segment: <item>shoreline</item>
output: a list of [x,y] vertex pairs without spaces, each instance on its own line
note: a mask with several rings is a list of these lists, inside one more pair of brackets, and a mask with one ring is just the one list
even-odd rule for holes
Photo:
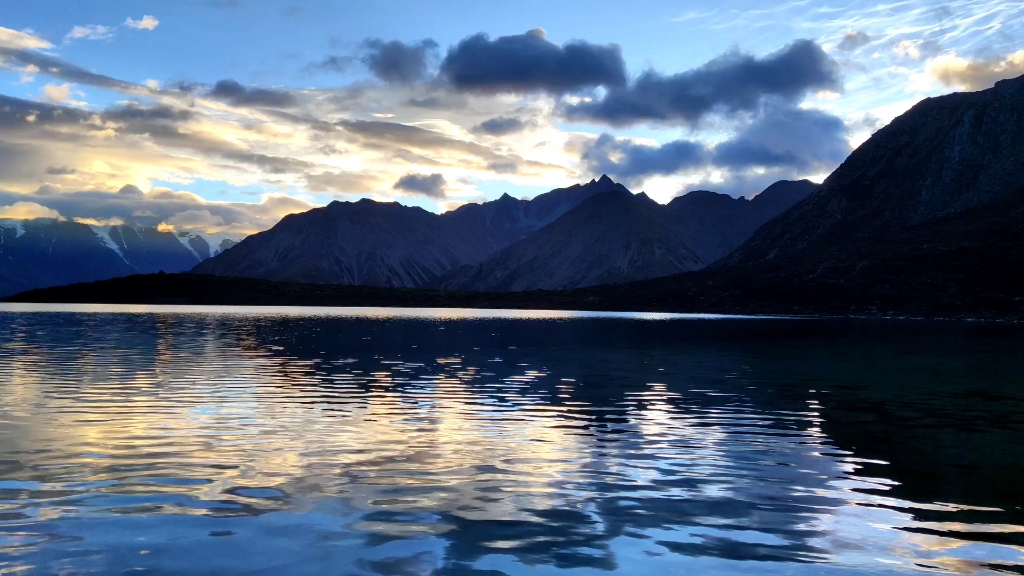
[[267,280],[182,273],[137,275],[87,283],[38,289],[3,298],[0,302],[15,304],[83,304],[153,306],[235,306],[283,308],[312,307],[338,309],[385,308],[446,310],[463,309],[574,313],[658,314],[801,319],[864,319],[976,321],[1017,323],[1024,319],[1023,311],[962,305],[970,296],[958,295],[956,308],[918,301],[907,296],[885,299],[870,293],[847,289],[837,294],[833,286],[795,285],[791,287],[772,285],[770,279],[758,283],[747,278],[718,274],[701,273],[661,278],[639,283],[598,286],[571,290],[516,292],[451,292],[439,290],[293,283]]

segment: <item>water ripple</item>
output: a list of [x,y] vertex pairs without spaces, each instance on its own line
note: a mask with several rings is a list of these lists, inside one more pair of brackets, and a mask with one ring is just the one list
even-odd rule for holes
[[575,318],[562,313],[464,314],[382,311],[337,315],[314,311],[105,310],[0,313],[0,572],[42,573],[212,573],[490,574],[578,570],[648,574],[684,570],[723,573],[927,572],[976,573],[1021,570],[1024,560],[1022,335],[953,326],[944,333],[896,324],[644,317]]

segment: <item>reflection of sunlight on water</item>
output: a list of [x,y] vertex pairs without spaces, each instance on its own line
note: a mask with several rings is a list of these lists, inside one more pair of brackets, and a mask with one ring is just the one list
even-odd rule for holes
[[648,312],[622,312],[546,310],[439,308],[336,307],[250,306],[210,306],[198,307],[183,305],[38,304],[32,303],[0,303],[0,312],[22,313],[53,312],[115,314],[188,314],[271,317],[312,317],[361,318],[382,320],[399,318],[407,319],[445,320],[497,319],[569,319],[592,318],[625,318],[637,320],[780,318],[769,316],[752,316],[709,314],[683,314]]
[[[32,316],[0,342],[0,573],[65,555],[80,542],[131,548],[118,533],[139,531],[155,566],[181,570],[188,558],[167,559],[176,546],[219,546],[238,572],[253,566],[224,543],[244,541],[299,563],[342,553],[351,570],[372,573],[430,573],[437,568],[587,568],[651,574],[684,560],[696,570],[745,570],[743,561],[819,563],[862,570],[915,569],[973,573],[1024,562],[1024,548],[983,537],[1024,532],[1019,525],[916,520],[912,510],[987,512],[953,504],[917,504],[880,495],[893,481],[856,475],[864,462],[834,447],[822,431],[822,407],[814,400],[769,410],[747,395],[743,383],[724,385],[736,367],[692,372],[657,371],[657,380],[617,389],[595,388],[590,369],[601,375],[647,370],[626,351],[605,350],[567,368],[555,356],[538,358],[537,352],[476,346],[437,351],[424,331],[423,352],[381,349],[357,356],[353,347],[302,352],[288,332],[266,335],[274,319],[218,315],[88,315],[70,317]],[[44,323],[50,334],[67,330],[63,338],[32,336],[33,321]],[[384,340],[388,324],[381,323],[372,337]],[[98,571],[122,566],[107,558]]]

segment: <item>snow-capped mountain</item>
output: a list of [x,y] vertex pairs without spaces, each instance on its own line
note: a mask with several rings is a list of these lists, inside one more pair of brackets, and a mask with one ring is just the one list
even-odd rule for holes
[[50,219],[30,220],[0,220],[0,296],[13,294],[27,289],[98,280],[140,273],[187,271],[202,261],[219,254],[238,242],[234,238],[183,231],[162,231],[155,227],[142,227],[125,225],[107,226],[93,226],[78,222]]

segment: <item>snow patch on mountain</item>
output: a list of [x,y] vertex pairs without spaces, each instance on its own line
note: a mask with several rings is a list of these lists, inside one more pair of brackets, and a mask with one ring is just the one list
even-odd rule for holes
[[17,238],[22,236],[25,232],[24,227],[21,221],[13,220],[0,220],[0,227],[11,229],[15,229],[16,231],[15,237]]
[[110,235],[110,227],[90,226],[90,228],[96,235],[104,245],[114,251],[125,263],[129,263],[124,254],[120,246],[115,242],[113,240]]

